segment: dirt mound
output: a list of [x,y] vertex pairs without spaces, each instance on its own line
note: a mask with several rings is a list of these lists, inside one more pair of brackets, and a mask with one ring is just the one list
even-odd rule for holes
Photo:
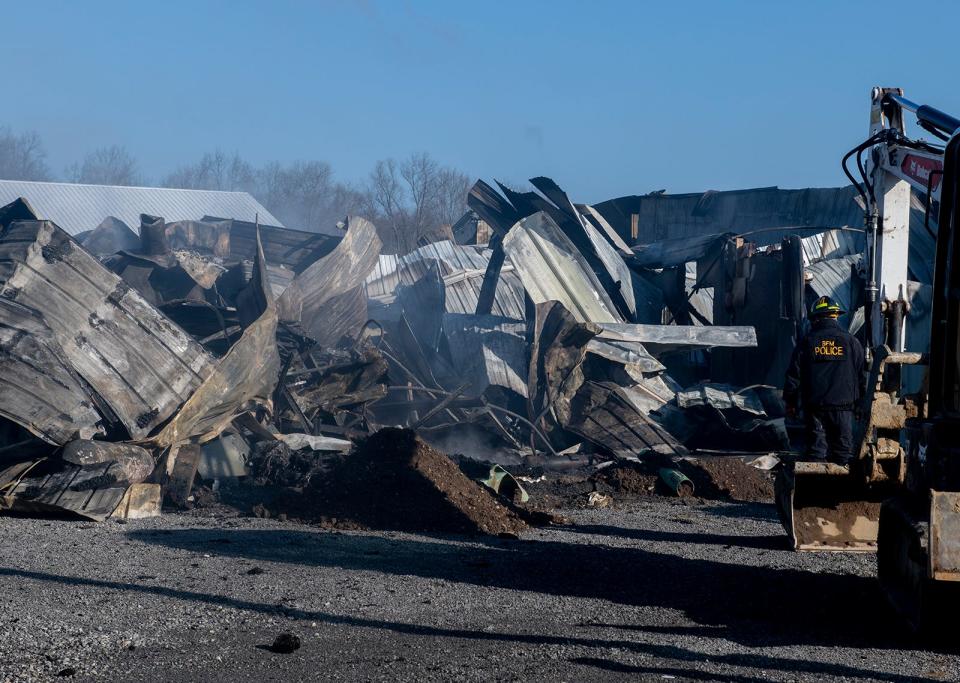
[[607,483],[615,492],[632,495],[650,495],[663,492],[662,485],[658,483],[658,468],[656,464],[646,462],[634,463],[630,462],[612,466],[600,472],[595,480]]
[[731,499],[744,502],[772,502],[774,498],[773,481],[768,473],[751,466],[738,457],[711,457],[679,462],[679,469],[694,483],[696,496],[711,499]]
[[424,443],[410,430],[386,428],[363,441],[326,476],[312,479],[303,496],[312,502],[314,518],[322,524],[337,526],[352,523],[366,528],[474,534],[515,535],[527,528],[525,521],[514,511],[500,503],[492,492],[466,476],[450,458]]

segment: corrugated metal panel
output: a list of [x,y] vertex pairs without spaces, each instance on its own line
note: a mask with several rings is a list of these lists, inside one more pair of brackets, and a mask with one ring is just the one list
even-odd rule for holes
[[[685,289],[688,295],[688,299],[693,309],[705,319],[712,324],[713,320],[714,296],[714,287],[702,287],[694,291],[694,288],[698,281],[697,272],[697,266],[696,262],[689,262],[685,264]],[[694,324],[698,325],[702,323],[694,316]]]
[[0,180],[0,205],[5,205],[20,197],[26,198],[40,218],[52,221],[71,235],[95,229],[108,215],[120,219],[135,231],[139,229],[141,212],[162,217],[168,222],[199,219],[205,215],[221,216],[246,221],[255,221],[258,214],[261,223],[284,227],[277,219],[248,193],[162,188],[130,187]]
[[56,345],[56,354],[108,405],[135,439],[146,437],[153,428],[167,420],[213,370],[210,357],[197,342],[155,309],[138,293],[84,250],[76,247],[62,231],[49,221],[22,221],[7,227],[0,242],[0,296],[19,307],[21,316],[36,315],[49,330],[48,349]]
[[526,327],[525,323],[492,315],[474,315],[448,314],[443,316],[443,325],[455,366],[461,377],[470,380],[472,386],[464,393],[469,396],[478,396],[489,386],[497,386],[512,390],[523,397],[527,398],[528,348],[525,336]]
[[821,259],[823,254],[823,233],[817,235],[806,237],[801,239],[801,245],[803,256],[803,263],[805,266],[815,262]]
[[[446,313],[474,314],[485,272],[492,252],[488,249],[453,244],[447,240],[426,245],[402,257],[381,254],[377,265],[365,283],[368,297],[382,303],[392,302],[397,286],[412,286],[427,274],[434,263],[438,264],[446,290]],[[520,320],[524,318],[524,298],[523,287],[512,263],[507,258],[501,271],[492,311],[494,315]]]
[[[299,273],[317,260],[331,252],[344,236],[343,230],[335,235],[317,232],[308,232],[268,225],[261,221],[259,225],[261,243],[267,263],[283,265]],[[205,222],[218,222],[231,219],[230,232],[230,257],[253,260],[257,251],[256,234],[256,223],[207,215],[201,219]]]
[[561,302],[570,313],[581,322],[613,323],[622,321],[607,293],[581,254],[550,216],[543,212],[539,212],[523,219],[511,229],[503,241],[503,248],[514,264],[528,294],[535,304],[553,300]]
[[393,254],[381,254],[374,269],[366,280],[364,285],[368,298],[377,300],[392,299],[399,284],[399,276],[397,272],[399,265],[399,258]]
[[[446,296],[445,308],[448,313],[473,314],[476,310],[484,277],[482,273],[472,272],[460,278],[453,276],[445,278]],[[523,320],[525,315],[524,291],[519,276],[512,268],[501,270],[491,314],[517,320]]]
[[831,230],[800,239],[803,252],[803,264],[807,265],[823,259],[836,258],[862,253],[864,246],[863,233],[845,229],[846,230]]
[[397,286],[401,284],[409,286],[420,280],[430,269],[433,261],[439,262],[441,275],[445,276],[462,271],[485,271],[491,254],[491,250],[465,245],[458,245],[448,240],[425,245],[401,257],[389,254],[381,254],[377,265],[366,281],[367,293],[370,298],[379,298],[392,296]]
[[852,231],[854,230],[832,230],[822,234],[822,254],[823,258],[834,258],[862,253],[865,245],[865,239],[863,233]]
[[[817,297],[822,296],[829,296],[836,300],[849,313],[853,297],[851,277],[851,267],[860,263],[861,254],[839,258],[822,260],[805,267],[805,274],[809,278],[807,283]],[[848,327],[850,318],[849,314],[841,317],[841,324]]]

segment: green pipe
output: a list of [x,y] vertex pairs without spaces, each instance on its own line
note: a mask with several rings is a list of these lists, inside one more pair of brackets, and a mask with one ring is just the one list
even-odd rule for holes
[[694,484],[688,477],[678,470],[669,468],[660,468],[658,472],[659,478],[668,489],[680,497],[692,496],[694,493]]

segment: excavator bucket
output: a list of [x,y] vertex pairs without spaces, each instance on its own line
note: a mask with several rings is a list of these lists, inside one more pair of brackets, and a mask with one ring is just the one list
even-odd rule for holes
[[852,474],[849,467],[823,462],[786,463],[778,472],[775,482],[775,493],[778,512],[792,548],[802,551],[819,551],[876,552],[881,502],[894,493],[889,485],[865,484],[862,477]]
[[850,466],[844,466],[827,462],[783,462],[775,481],[775,495],[779,515],[793,548],[797,550],[820,550],[876,552],[881,504],[901,489],[905,473],[904,453],[898,437],[906,422],[906,409],[896,396],[884,391],[882,383],[887,367],[921,363],[922,354],[905,352],[893,353],[886,346],[876,349],[867,386],[873,389],[861,401],[860,412],[868,418],[857,423],[854,432],[855,452],[859,455]]

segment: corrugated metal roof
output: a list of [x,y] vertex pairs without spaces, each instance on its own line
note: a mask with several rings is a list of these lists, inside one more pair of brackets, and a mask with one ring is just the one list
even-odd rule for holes
[[[427,274],[433,264],[437,262],[446,290],[445,312],[471,314],[475,312],[480,291],[492,250],[454,244],[448,240],[426,245],[404,256],[381,254],[377,265],[365,282],[368,297],[383,303],[391,302],[399,285],[412,286]],[[492,311],[494,315],[517,320],[523,320],[525,310],[523,286],[511,262],[507,258],[501,270]]]
[[140,187],[131,187],[5,180],[0,180],[0,206],[10,203],[19,197],[25,197],[41,219],[52,221],[72,236],[95,228],[108,216],[116,217],[138,232],[141,212],[162,217],[168,222],[183,220],[197,220],[206,215],[220,216],[246,221],[255,221],[258,214],[261,223],[283,227],[278,219],[246,192],[233,192]]
[[[790,190],[775,187],[691,194],[634,196],[616,198],[594,206],[629,244],[651,244],[662,240],[726,233],[745,234],[750,241],[767,244],[779,241],[783,234],[789,234],[802,227],[835,228],[845,226],[862,227],[862,211],[854,199],[856,192],[852,186],[835,188],[813,188]],[[637,237],[631,238],[631,217],[634,213],[638,216]],[[779,232],[770,228],[783,228]]]
[[211,358],[194,339],[155,309],[137,292],[83,249],[76,248],[65,234],[49,221],[22,221],[7,227],[0,242],[0,293],[20,308],[20,317],[35,313],[51,333],[45,341],[70,368],[72,376],[79,376],[112,411],[134,439],[145,438],[153,428],[167,420],[209,376],[212,369]]
[[401,284],[409,286],[420,280],[430,269],[433,261],[439,262],[441,275],[445,276],[462,271],[485,271],[492,250],[458,244],[445,240],[425,245],[401,257],[390,254],[381,254],[377,265],[365,281],[369,298],[381,298],[393,296],[397,286]]
[[[445,310],[449,313],[461,313],[470,314],[475,313],[484,277],[484,274],[475,272],[465,273],[462,277],[450,276],[444,278],[446,289]],[[524,292],[522,283],[518,275],[512,268],[501,270],[492,308],[492,315],[523,321],[525,315]]]
[[861,253],[864,248],[864,242],[863,233],[850,229],[838,230],[830,230],[814,235],[801,238],[801,245],[803,252],[803,264],[807,265],[823,259],[836,258]]

